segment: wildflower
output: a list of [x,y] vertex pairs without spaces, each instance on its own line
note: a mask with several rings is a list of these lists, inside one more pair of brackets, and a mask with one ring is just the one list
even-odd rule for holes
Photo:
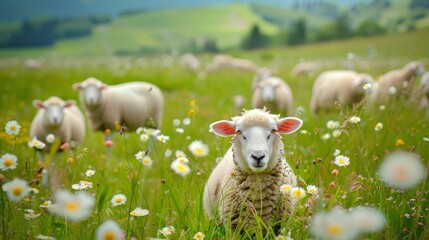
[[172,153],[171,149],[167,148],[164,154],[165,157],[169,157],[173,154]]
[[337,169],[333,169],[331,173],[333,176],[338,176],[339,172],[339,170]]
[[423,180],[425,172],[425,166],[421,162],[419,156],[415,154],[399,151],[397,151],[387,156],[382,163],[378,170],[379,178],[392,187],[400,189],[408,189],[413,187],[417,184]]
[[108,147],[112,147],[114,144],[115,143],[111,140],[106,140],[105,142],[105,146]]
[[74,162],[74,158],[71,156],[70,155],[67,159],[67,163],[70,164]]
[[280,186],[280,190],[283,194],[287,194],[291,192],[292,188],[293,187],[289,184],[284,184]]
[[427,137],[423,137],[423,141],[429,142],[429,138]]
[[334,153],[333,154],[334,156],[338,156],[340,154],[340,150],[339,149],[335,149]]
[[184,118],[182,121],[183,125],[190,125],[191,121],[191,119],[189,118]]
[[94,175],[96,171],[91,169],[90,169],[86,171],[85,175],[88,177],[90,177]]
[[388,91],[389,95],[393,96],[394,95],[397,93],[397,90],[395,86],[390,86],[388,89]]
[[140,140],[143,142],[147,142],[149,139],[149,135],[147,134],[141,134],[140,136]]
[[69,191],[63,190],[59,190],[55,193],[54,200],[55,198],[55,203],[53,207],[48,208],[51,212],[68,220],[75,221],[79,221],[84,219],[90,216],[95,201],[93,197],[88,194],[84,192],[78,192],[75,194],[70,193]]
[[169,136],[162,135],[159,135],[155,137],[160,141],[164,143],[169,140]]
[[97,228],[96,233],[96,239],[99,240],[119,240],[123,239],[122,236],[123,235],[121,227],[114,221],[110,219],[109,219],[105,221]]
[[383,111],[384,109],[385,111],[385,105],[380,105],[379,108],[379,110]]
[[350,163],[349,158],[347,156],[341,155],[337,155],[339,156],[336,156],[335,160],[335,164],[339,166],[344,166],[344,167],[349,165]]
[[176,150],[175,154],[176,158],[178,158],[185,157],[186,159],[186,155],[183,151],[179,150]]
[[368,92],[371,90],[372,86],[372,84],[370,83],[366,83],[363,87],[364,90]]
[[171,235],[175,233],[175,228],[172,226],[168,226],[166,227],[165,227],[160,230],[159,229],[159,233],[163,235],[165,237],[169,237],[167,236]]
[[338,138],[341,134],[341,130],[335,129],[337,130],[334,130],[332,134],[334,136],[332,137]]
[[401,146],[405,144],[405,143],[402,139],[398,139],[395,144],[395,146]]
[[48,208],[53,206],[52,202],[49,200],[46,201],[42,204],[39,206],[42,208]]
[[18,135],[21,128],[20,124],[16,121],[14,120],[10,120],[12,121],[7,122],[5,128],[6,133],[10,135],[14,135],[16,136]]
[[136,130],[136,134],[139,135],[141,135],[143,133],[144,129],[142,127],[138,127]]
[[78,183],[80,184],[74,184],[72,185],[72,189],[77,190],[85,190],[89,188],[92,188],[92,182],[87,181],[83,180]]
[[180,157],[175,160],[176,161],[177,161],[183,164],[185,164],[189,163],[189,160],[185,157]]
[[12,154],[6,153],[0,159],[0,168],[3,172],[4,171],[11,169],[15,169],[17,165],[17,158],[16,156]]
[[60,147],[60,149],[65,150],[65,149],[69,149],[70,148],[70,144],[66,142],[67,143],[62,144]]
[[146,154],[146,151],[139,151],[139,152],[135,154],[135,158],[138,160],[142,160],[144,156],[145,158]]
[[160,130],[156,129],[149,128],[145,128],[144,130],[145,134],[155,137],[160,133]]
[[142,163],[143,165],[147,167],[151,167],[153,165],[153,161],[149,156],[145,156],[144,158],[143,156]]
[[204,144],[202,141],[198,140],[197,141],[193,141],[188,147],[192,154],[197,157],[203,157],[208,155],[209,151],[208,145]]
[[15,178],[15,179],[7,183],[6,183],[2,186],[2,190],[6,192],[10,201],[16,201],[14,202],[20,201],[29,194],[29,188],[28,183],[24,180],[17,178]]
[[37,194],[39,193],[39,190],[35,188],[29,188],[30,193]]
[[330,138],[330,134],[328,133],[327,133],[321,136],[322,141],[323,140],[328,140]]
[[196,115],[196,113],[195,109],[191,109],[188,111],[188,115],[192,117]]
[[175,173],[180,175],[185,176],[189,174],[191,170],[190,169],[188,165],[182,163],[177,161],[173,161],[170,167],[172,168]]
[[377,131],[381,130],[383,127],[383,123],[382,122],[378,122],[375,126],[374,130]]
[[314,185],[308,185],[307,188],[307,192],[310,194],[314,195],[318,193],[318,190],[316,186]]
[[55,135],[53,134],[48,134],[46,137],[46,142],[49,143],[53,143],[55,140]]
[[196,103],[196,100],[194,99],[193,98],[190,102],[190,106],[193,107],[195,107]]
[[337,121],[329,120],[327,123],[327,128],[330,129],[334,129],[339,127],[339,122]]
[[355,116],[354,116],[350,118],[349,121],[351,123],[356,124],[354,123],[359,123],[361,120],[359,117]]
[[193,237],[194,240],[203,240],[205,237],[205,235],[201,232],[197,232]]
[[358,227],[359,231],[364,232],[375,232],[380,230],[384,227],[385,223],[385,219],[383,214],[377,209],[368,207],[357,207],[350,212],[350,216],[353,223],[354,224]]
[[304,135],[308,134],[308,131],[306,130],[300,130],[300,133]]
[[25,212],[24,217],[27,221],[28,220],[34,219],[40,216],[41,214],[42,213],[36,214],[35,215],[34,210],[30,209],[25,209]]
[[46,144],[40,141],[35,137],[29,142],[28,141],[28,145],[29,147],[39,149],[39,150],[44,148],[46,145]]
[[318,239],[329,239],[336,240],[355,239],[358,235],[358,231],[352,221],[349,215],[342,209],[336,208],[329,212],[319,212],[314,215],[310,227],[311,233]]
[[138,217],[143,216],[145,216],[149,214],[149,211],[147,209],[143,209],[139,207],[135,209],[130,213],[130,215]]
[[174,130],[178,133],[183,134],[184,133],[184,129],[182,128],[177,128]]
[[305,197],[306,193],[305,195],[305,190],[303,188],[299,187],[295,187],[293,188],[292,188],[290,192],[290,197],[291,195],[292,199],[299,200]]
[[329,183],[329,186],[333,188],[336,187],[336,183],[337,182],[333,181]]
[[125,204],[127,199],[125,195],[123,194],[117,194],[112,197],[111,201],[110,201],[113,206],[116,206]]
[[38,234],[36,237],[36,239],[49,240],[55,240],[55,238],[50,236],[46,236],[41,234]]
[[180,119],[174,119],[173,122],[173,126],[177,126],[176,127],[180,125],[181,123]]

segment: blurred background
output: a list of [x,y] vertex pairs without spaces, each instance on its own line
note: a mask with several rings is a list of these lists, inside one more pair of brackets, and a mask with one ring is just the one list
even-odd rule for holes
[[270,47],[282,47],[340,39],[402,33],[429,28],[429,1],[425,0],[259,0],[180,0],[143,1],[139,0],[18,0],[0,0],[0,56],[7,57],[24,55],[36,57],[57,56],[63,57],[78,56],[141,56],[163,54],[168,54],[172,51],[198,53],[209,52],[213,53],[244,49],[254,49]]

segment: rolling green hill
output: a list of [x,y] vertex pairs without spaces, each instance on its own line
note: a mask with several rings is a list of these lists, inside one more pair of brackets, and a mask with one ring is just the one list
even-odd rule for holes
[[[172,49],[181,47],[193,40],[198,41],[205,38],[210,38],[215,40],[219,48],[227,48],[236,46],[254,23],[258,23],[264,33],[272,35],[277,33],[278,29],[277,27],[264,21],[247,6],[243,5],[226,5],[221,6],[198,8],[193,8],[144,12],[119,17],[109,24],[102,25],[95,27],[91,36],[77,39],[72,39],[59,41],[51,48],[44,48],[43,50],[33,49],[28,53],[40,54],[43,53],[64,56],[96,56],[123,53],[134,53],[142,51],[142,49]],[[18,50],[2,50],[1,56],[18,56],[30,49]]]

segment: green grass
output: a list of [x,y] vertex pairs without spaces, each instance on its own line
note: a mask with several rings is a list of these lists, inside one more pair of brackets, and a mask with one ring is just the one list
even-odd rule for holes
[[[30,196],[29,201],[10,202],[3,192],[0,210],[0,233],[3,239],[31,239],[40,234],[53,236],[59,239],[92,239],[98,226],[106,219],[113,219],[128,233],[127,238],[161,237],[157,231],[166,226],[174,226],[176,233],[169,239],[191,239],[196,232],[202,231],[208,239],[248,239],[251,233],[232,232],[228,227],[219,227],[204,214],[202,203],[202,194],[205,182],[216,163],[215,159],[222,156],[230,145],[228,138],[219,138],[208,132],[208,125],[216,120],[229,119],[237,114],[232,99],[235,94],[244,95],[247,100],[245,108],[250,108],[252,73],[220,71],[201,79],[181,68],[177,60],[170,65],[165,65],[161,57],[145,58],[146,64],[139,64],[142,60],[131,58],[48,58],[41,69],[26,69],[21,60],[3,60],[0,71],[3,92],[0,104],[0,127],[13,118],[23,126],[13,149],[13,140],[2,131],[0,137],[0,154],[11,153],[18,157],[17,169],[1,172],[8,182],[17,176],[30,182],[37,167],[33,150],[27,146],[29,125],[37,110],[30,104],[33,99],[45,99],[52,95],[60,96],[65,99],[79,99],[70,86],[91,76],[111,84],[139,80],[155,83],[163,90],[166,102],[163,120],[162,133],[171,137],[165,144],[155,140],[150,155],[154,161],[152,168],[145,168],[134,158],[134,154],[149,147],[147,143],[141,142],[135,132],[128,132],[122,136],[115,134],[110,158],[106,158],[102,133],[88,131],[84,143],[72,153],[62,152],[54,160],[50,155],[45,156],[51,167],[51,177],[55,176],[55,187],[71,190],[71,185],[85,179],[93,183],[93,188],[85,191],[95,196],[96,204],[89,218],[77,223],[68,222],[38,207],[46,200],[53,198],[53,186],[45,187],[34,185],[41,192]],[[287,80],[294,94],[295,106],[303,106],[306,111],[298,116],[304,120],[303,130],[308,130],[309,134],[298,133],[284,137],[287,160],[301,180],[301,184],[315,184],[322,192],[323,205],[319,205],[308,195],[297,204],[294,218],[288,222],[284,220],[281,225],[289,230],[294,239],[307,239],[312,236],[307,228],[308,218],[321,209],[331,209],[335,206],[350,208],[367,204],[379,208],[385,215],[387,223],[382,231],[366,235],[364,239],[427,239],[429,235],[428,201],[422,200],[428,197],[428,179],[409,191],[397,192],[384,185],[376,176],[377,169],[385,155],[398,149],[418,153],[425,165],[429,163],[429,142],[424,141],[422,137],[429,137],[428,122],[424,118],[424,113],[411,108],[404,102],[399,102],[381,111],[367,107],[336,112],[318,117],[311,115],[308,110],[313,77],[290,78],[288,73],[301,57],[322,62],[324,68],[342,68],[341,62],[348,52],[354,52],[368,61],[370,68],[359,68],[377,77],[389,69],[401,67],[410,60],[428,56],[429,50],[425,41],[428,37],[428,31],[420,31],[407,34],[315,44],[295,48],[271,49],[249,52],[233,52],[237,56],[252,59],[260,65],[275,67],[279,76]],[[190,160],[191,173],[185,177],[178,176],[169,168],[174,156],[165,157],[164,153],[167,148],[173,151],[183,150]],[[321,135],[332,132],[325,126],[329,119],[343,122],[352,115],[361,116],[362,123],[354,125],[346,124],[340,137],[321,141]],[[185,131],[184,135],[177,133],[172,123],[174,118],[182,119],[188,116],[191,99],[196,99],[196,113],[189,126],[181,125]],[[329,173],[337,166],[332,163],[335,148],[350,157],[351,165],[340,169],[339,177],[334,177]],[[210,147],[209,157],[196,158],[186,149],[193,140],[201,140]],[[129,198],[125,205],[111,207],[110,198],[117,193],[124,193]],[[129,211],[137,207],[147,208],[150,212],[148,216],[129,219]],[[23,217],[25,209],[32,209],[41,214],[39,218],[28,221]],[[379,55],[370,59],[365,57],[369,43],[377,48]],[[84,174],[88,168],[96,169],[96,174],[88,179]],[[384,128],[378,132],[373,131],[376,122],[383,122]],[[396,147],[397,139],[402,139],[406,144]],[[331,181],[336,181],[336,188],[328,187]],[[257,240],[261,238],[261,230],[256,229]],[[211,56],[200,56],[206,63]],[[315,165],[312,161],[319,158],[323,161]],[[70,155],[74,158],[74,162],[67,162]],[[406,213],[416,215],[410,218],[405,217]],[[30,168],[25,172],[25,162]]]

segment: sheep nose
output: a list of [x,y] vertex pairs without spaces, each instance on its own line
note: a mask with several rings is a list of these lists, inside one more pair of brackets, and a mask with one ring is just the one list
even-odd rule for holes
[[255,154],[251,154],[251,157],[259,163],[265,156],[265,154],[263,153],[257,153]]

